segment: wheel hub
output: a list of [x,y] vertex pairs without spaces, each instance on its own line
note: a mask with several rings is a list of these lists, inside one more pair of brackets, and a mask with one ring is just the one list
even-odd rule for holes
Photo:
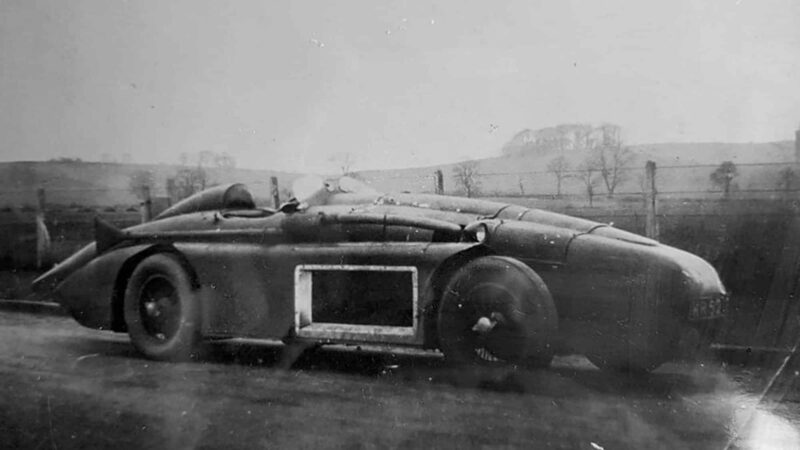
[[144,305],[146,314],[151,317],[157,317],[161,315],[161,312],[157,301],[147,301]]
[[490,332],[499,324],[505,321],[505,319],[502,313],[496,312],[492,312],[488,317],[484,316],[480,317],[474,325],[473,324],[472,330],[480,335],[486,335]]
[[493,321],[489,318],[484,316],[485,317],[480,317],[473,327],[472,326],[472,331],[484,335],[491,331],[497,324],[497,322]]
[[161,277],[154,277],[146,282],[141,297],[140,312],[144,327],[147,333],[151,336],[159,340],[165,340],[169,337],[175,334],[179,325],[179,305],[175,296],[175,290],[171,283],[167,280]]
[[474,350],[475,354],[481,359],[488,362],[500,362],[503,360],[497,357],[489,348],[489,338],[492,332],[498,325],[502,324],[505,320],[504,316],[499,312],[494,311],[488,316],[481,316],[472,327],[472,331],[476,334],[476,338]]

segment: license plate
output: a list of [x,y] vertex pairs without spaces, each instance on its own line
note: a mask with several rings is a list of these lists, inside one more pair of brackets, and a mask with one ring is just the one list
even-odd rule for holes
[[723,317],[727,314],[729,301],[729,296],[724,295],[717,296],[699,299],[692,304],[690,311],[690,320],[701,320],[714,319]]

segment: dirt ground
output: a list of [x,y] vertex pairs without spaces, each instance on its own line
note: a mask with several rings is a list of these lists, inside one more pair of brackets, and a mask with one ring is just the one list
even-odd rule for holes
[[422,448],[726,448],[796,448],[800,443],[800,410],[796,363],[785,372],[762,402],[759,398],[772,373],[767,369],[734,367],[712,362],[668,365],[645,377],[603,374],[580,356],[559,357],[550,369],[534,371],[486,370],[464,371],[447,367],[437,353],[397,350],[392,352],[339,347],[319,349],[305,354],[287,370],[278,368],[282,346],[241,343],[216,343],[203,361],[177,364],[146,361],[134,352],[126,336],[84,329],[67,317],[0,311],[0,433],[5,448]]

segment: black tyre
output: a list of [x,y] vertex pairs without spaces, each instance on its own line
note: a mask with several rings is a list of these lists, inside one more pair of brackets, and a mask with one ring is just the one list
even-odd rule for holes
[[189,276],[178,259],[171,254],[156,254],[146,258],[136,267],[127,284],[124,301],[124,317],[132,343],[141,353],[150,358],[160,360],[186,360],[196,355],[201,341],[201,322],[200,305],[196,296]]
[[553,357],[553,341],[558,325],[558,317],[551,295],[543,281],[532,269],[515,259],[496,256],[487,256],[473,260],[462,267],[455,273],[446,287],[440,304],[438,316],[438,328],[440,347],[447,360],[456,364],[471,363],[495,365],[518,364],[531,365],[540,367],[549,365]]

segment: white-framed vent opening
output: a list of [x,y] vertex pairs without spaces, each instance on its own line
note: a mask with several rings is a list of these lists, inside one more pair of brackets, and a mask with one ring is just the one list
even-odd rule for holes
[[418,302],[418,270],[413,266],[355,265],[309,265],[297,265],[294,272],[295,282],[295,332],[298,337],[325,341],[395,343],[406,343],[412,341],[417,332],[418,322],[417,306]]

